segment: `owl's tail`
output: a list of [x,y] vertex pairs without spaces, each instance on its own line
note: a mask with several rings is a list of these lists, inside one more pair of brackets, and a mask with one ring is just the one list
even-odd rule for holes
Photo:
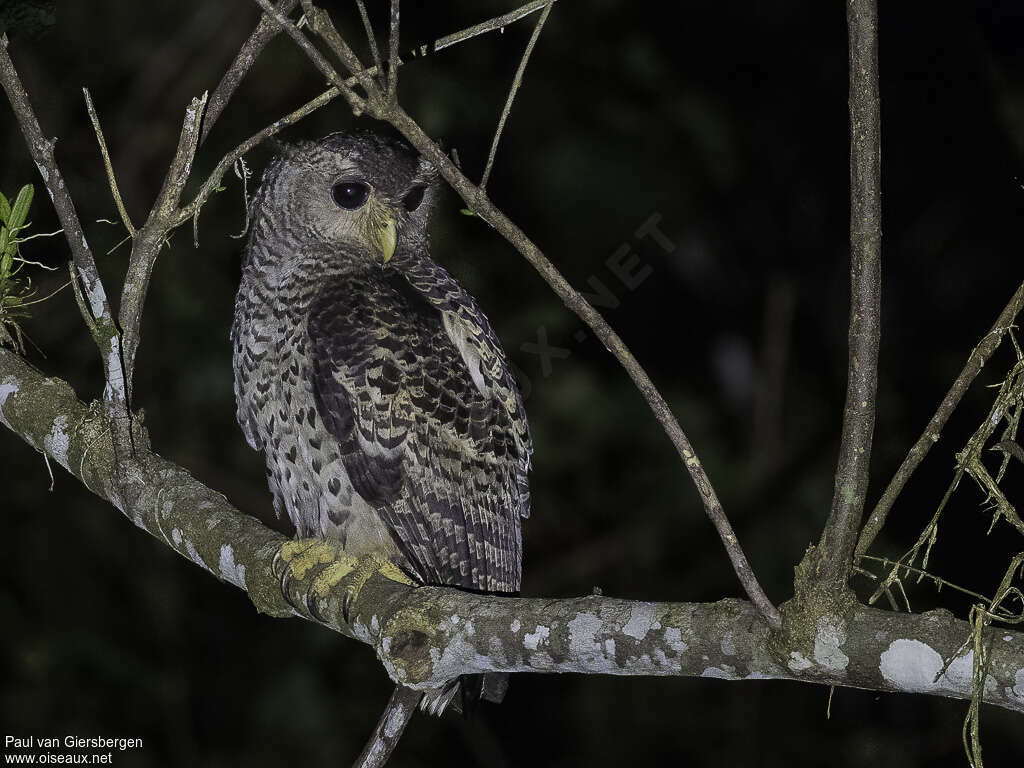
[[503,700],[508,688],[509,678],[508,673],[486,673],[483,674],[464,675],[450,682],[442,688],[426,692],[420,703],[421,710],[429,714],[438,716],[444,712],[449,705],[466,717],[471,717],[481,699],[498,704]]

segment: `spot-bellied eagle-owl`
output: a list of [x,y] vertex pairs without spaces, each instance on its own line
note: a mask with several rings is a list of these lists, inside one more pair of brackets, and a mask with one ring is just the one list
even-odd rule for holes
[[[238,420],[251,446],[265,453],[268,480],[278,514],[288,514],[300,538],[321,537],[337,544],[344,554],[360,558],[381,556],[395,563],[419,583],[502,593],[519,592],[521,573],[520,517],[529,516],[528,472],[532,447],[523,404],[497,337],[475,300],[428,254],[427,224],[436,192],[436,171],[404,144],[367,133],[353,133],[287,146],[267,169],[252,205],[252,223],[231,332]],[[454,685],[423,702],[434,711],[442,709],[455,693]]]

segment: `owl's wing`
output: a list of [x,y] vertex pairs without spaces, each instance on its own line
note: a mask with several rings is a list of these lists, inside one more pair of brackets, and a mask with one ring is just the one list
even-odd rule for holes
[[444,268],[427,258],[410,258],[409,262],[402,265],[407,280],[418,293],[441,312],[444,326],[451,341],[456,347],[477,389],[490,398],[504,411],[515,442],[516,465],[515,474],[519,496],[519,510],[522,517],[530,517],[530,503],[528,475],[533,448],[528,422],[520,393],[511,372],[503,349],[486,316],[473,297],[463,289]]
[[521,544],[518,517],[523,513],[521,431],[502,402],[479,388],[434,306],[413,294],[399,302],[378,300],[346,313],[347,300],[327,289],[314,304],[307,324],[312,344],[314,389],[321,417],[341,448],[341,459],[355,489],[381,516],[416,575],[424,582],[503,592],[518,591],[521,567]]

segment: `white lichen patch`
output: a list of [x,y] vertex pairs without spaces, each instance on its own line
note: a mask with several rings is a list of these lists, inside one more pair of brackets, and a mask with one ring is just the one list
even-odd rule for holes
[[205,570],[210,570],[199,553],[192,541],[184,538],[184,545],[187,554],[190,559]]
[[721,679],[734,680],[738,679],[735,668],[729,665],[722,665],[722,667],[706,667],[701,673],[701,677],[705,677]]
[[243,589],[246,589],[245,573],[246,569],[243,564],[236,563],[232,546],[229,544],[225,544],[220,547],[219,566],[220,574],[223,579]]
[[400,732],[406,720],[406,713],[403,705],[397,704],[390,712],[384,724],[383,733],[389,739],[394,739]]
[[732,632],[726,632],[720,643],[720,647],[723,655],[730,656],[735,656],[737,651],[733,637]]
[[1019,669],[1015,675],[1015,684],[1012,688],[1007,686],[1005,691],[1008,698],[1015,699],[1020,702],[1024,703],[1024,669]]
[[813,653],[815,662],[831,672],[843,672],[849,664],[849,658],[841,649],[847,638],[844,624],[838,616],[828,615],[818,619],[818,630],[815,640]]
[[627,635],[641,641],[645,638],[654,621],[654,605],[650,603],[638,603],[631,606],[630,618],[622,629],[623,634]]
[[688,647],[687,643],[682,640],[680,628],[670,627],[665,629],[664,637],[666,643],[669,648],[679,653],[687,651]]
[[[352,626],[353,633],[356,638],[368,644],[372,644],[372,636],[369,629],[367,627],[361,620],[357,619]],[[385,644],[390,648],[391,639],[389,636],[382,639],[382,648]]]
[[525,634],[523,641],[524,647],[530,650],[537,650],[540,645],[549,638],[550,630],[548,627],[537,625],[534,632]]
[[472,621],[467,619],[464,624],[465,632],[468,637],[472,637],[475,633],[475,629],[474,625]]
[[813,662],[808,659],[800,653],[795,651],[790,653],[790,659],[788,662],[788,667],[794,671],[803,671],[813,666]]
[[183,539],[182,533],[179,529],[175,528],[171,531],[172,540],[175,546],[180,546]]
[[452,615],[450,618],[450,622],[454,625],[458,624],[461,618],[457,615]]
[[605,653],[610,658],[615,658],[615,651],[616,647],[614,639],[609,638],[604,641]]
[[596,637],[602,626],[601,619],[593,613],[587,612],[581,612],[568,622],[570,653],[575,657],[590,657],[601,653],[601,647]]
[[16,379],[12,377],[8,377],[0,382],[0,422],[9,428],[12,428],[9,422],[5,417],[3,411],[4,405],[6,401],[12,394],[16,394],[19,390],[19,385]]
[[[971,691],[973,686],[973,650],[953,660],[945,671],[940,675],[944,665],[941,655],[926,643],[913,639],[896,639],[880,656],[879,669],[883,678],[898,689],[910,692],[951,692],[966,693]],[[991,684],[989,680],[986,685],[987,691]]]
[[521,627],[521,621],[517,618],[511,622],[510,626],[510,630],[513,634],[518,633]]
[[44,450],[65,468],[69,468],[68,453],[70,442],[68,432],[68,417],[62,414],[55,418],[50,430],[44,438]]

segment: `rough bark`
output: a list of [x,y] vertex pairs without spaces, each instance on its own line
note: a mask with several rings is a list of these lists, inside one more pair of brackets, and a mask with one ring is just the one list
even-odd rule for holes
[[[285,598],[272,564],[285,538],[234,508],[224,497],[193,478],[185,469],[149,451],[143,434],[137,435],[137,459],[115,464],[111,437],[100,407],[83,405],[66,382],[45,376],[14,353],[0,349],[0,422],[36,449],[44,452],[140,527],[220,579],[244,589],[258,610],[273,616],[301,616],[373,646],[392,680],[419,689],[435,687],[457,675],[488,671],[715,677],[732,680],[786,679],[830,685],[968,698],[972,693],[973,652],[953,658],[971,632],[969,624],[942,610],[921,614],[897,614],[857,605],[843,615],[815,612],[812,606],[785,605],[783,630],[772,631],[749,602],[729,599],[713,603],[653,603],[594,596],[566,599],[504,598],[429,587],[414,588],[375,576],[361,592],[346,623],[341,608],[345,580],[322,590],[324,572],[338,564],[328,558],[313,558],[293,570]],[[994,627],[985,632],[992,660],[984,687],[984,701],[1024,713],[1024,634]]]

